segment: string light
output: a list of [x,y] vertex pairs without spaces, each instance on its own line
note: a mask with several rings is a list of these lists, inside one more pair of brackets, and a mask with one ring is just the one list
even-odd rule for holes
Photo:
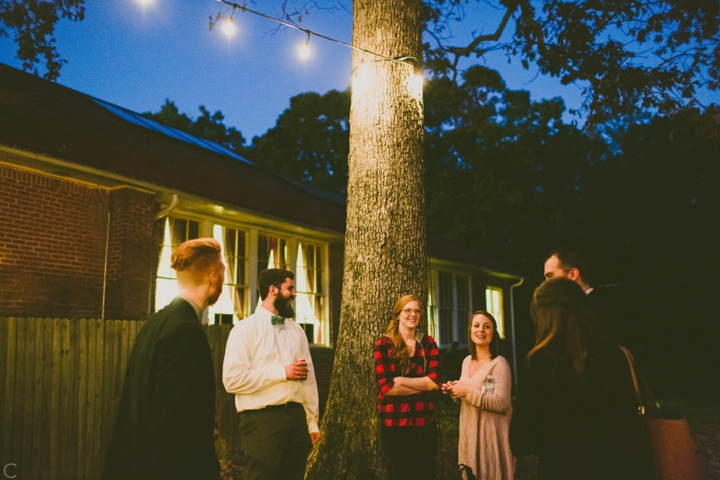
[[[308,35],[308,40],[305,44],[309,55],[309,39],[311,35],[324,39],[355,50],[381,58],[386,61],[391,61],[415,66],[419,66],[419,62],[415,57],[407,56],[391,57],[356,46],[300,27],[291,23],[281,20],[275,18],[253,10],[244,5],[240,5],[234,2],[227,0],[217,0],[218,2],[223,3],[233,8],[233,12],[238,9],[264,18],[280,24],[286,27],[302,31]],[[221,17],[218,14],[218,19]],[[212,18],[211,25],[212,27]]]
[[234,18],[232,16],[227,18],[222,22],[221,31],[229,38],[235,35],[237,31],[237,27],[236,27],[234,22]]
[[299,47],[298,52],[299,56],[304,60],[305,60],[310,57],[311,52],[309,44],[310,39],[310,35],[308,32],[308,36],[306,42]]

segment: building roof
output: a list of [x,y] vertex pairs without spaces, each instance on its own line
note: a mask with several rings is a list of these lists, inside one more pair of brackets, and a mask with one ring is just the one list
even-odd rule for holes
[[[136,180],[199,196],[217,202],[231,205],[302,224],[342,232],[345,227],[345,208],[342,203],[314,193],[295,182],[290,182],[222,148],[211,149],[201,143],[211,143],[180,132],[196,141],[192,142],[168,134],[169,129],[162,131],[129,120],[129,111],[5,65],[0,64],[0,144],[17,149],[112,173]],[[281,190],[283,202],[277,201]]]
[[[131,111],[0,63],[0,145],[82,166],[247,210],[306,226],[341,232],[345,231],[345,203],[342,197],[282,176],[263,168],[223,147],[145,118]],[[487,268],[496,272],[507,272],[508,268],[430,233],[427,246],[431,256]]]

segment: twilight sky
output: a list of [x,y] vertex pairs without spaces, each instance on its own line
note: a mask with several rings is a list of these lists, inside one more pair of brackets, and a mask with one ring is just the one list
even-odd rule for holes
[[[221,12],[228,13],[232,10],[214,0],[146,0],[150,4],[144,7],[136,0],[87,0],[85,21],[75,23],[61,19],[55,31],[61,56],[69,62],[63,66],[58,83],[137,112],[158,111],[166,98],[175,101],[181,112],[197,117],[199,105],[205,105],[212,113],[220,109],[226,117],[224,124],[237,127],[248,140],[274,126],[278,116],[288,107],[290,97],[308,91],[324,93],[332,89],[345,90],[350,84],[351,49],[315,37],[311,39],[312,56],[306,60],[299,59],[297,48],[307,39],[305,34],[240,10],[234,14],[238,32],[230,40],[217,29],[209,30],[209,16]],[[576,108],[581,104],[578,86],[561,86],[557,80],[538,76],[536,67],[525,71],[515,59],[510,66],[501,52],[485,58],[486,65],[499,70],[510,88],[530,90],[534,100],[562,95],[568,107]],[[347,9],[337,8],[333,11],[315,9],[303,16],[302,27],[351,44],[352,21],[350,0],[339,0]],[[479,33],[494,30],[496,19],[486,17],[488,7],[484,7],[485,16],[467,9],[468,18],[452,32],[459,39],[469,39],[472,31]],[[15,56],[15,43],[10,39],[0,39],[0,62],[22,68]],[[249,8],[273,16],[279,13],[282,0],[259,0],[248,4]]]

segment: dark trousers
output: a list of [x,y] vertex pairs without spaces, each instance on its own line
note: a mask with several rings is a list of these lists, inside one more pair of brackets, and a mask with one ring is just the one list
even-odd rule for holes
[[304,408],[300,404],[292,403],[286,406],[270,407],[259,410],[242,411],[239,415],[239,431],[245,459],[243,474],[244,480],[303,480],[307,459],[311,449],[311,445]]
[[436,480],[437,430],[436,424],[420,427],[381,427],[384,445],[390,463],[392,480]]

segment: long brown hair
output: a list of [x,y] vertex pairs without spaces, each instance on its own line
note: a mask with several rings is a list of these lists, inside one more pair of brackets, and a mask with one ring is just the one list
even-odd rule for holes
[[394,305],[392,311],[392,317],[386,329],[386,336],[392,340],[393,344],[393,357],[398,360],[402,373],[409,371],[412,353],[406,344],[399,332],[399,315],[406,305],[412,301],[417,301],[422,311],[422,303],[418,297],[414,295],[404,295],[397,300]]
[[476,346],[471,339],[472,325],[474,317],[480,315],[484,316],[490,320],[493,327],[493,335],[489,347],[492,359],[496,358],[500,352],[500,341],[497,329],[497,322],[493,315],[483,310],[478,310],[473,313],[470,318],[467,335],[468,343],[468,349],[472,359],[477,361],[477,351]]
[[536,339],[535,346],[526,356],[528,363],[534,354],[543,349],[547,351],[554,360],[564,358],[569,359],[576,374],[582,378],[584,373],[584,365],[592,335],[590,316],[586,295],[578,284],[573,281],[563,277],[556,277],[543,282],[534,292],[531,307],[531,315],[536,325]]

